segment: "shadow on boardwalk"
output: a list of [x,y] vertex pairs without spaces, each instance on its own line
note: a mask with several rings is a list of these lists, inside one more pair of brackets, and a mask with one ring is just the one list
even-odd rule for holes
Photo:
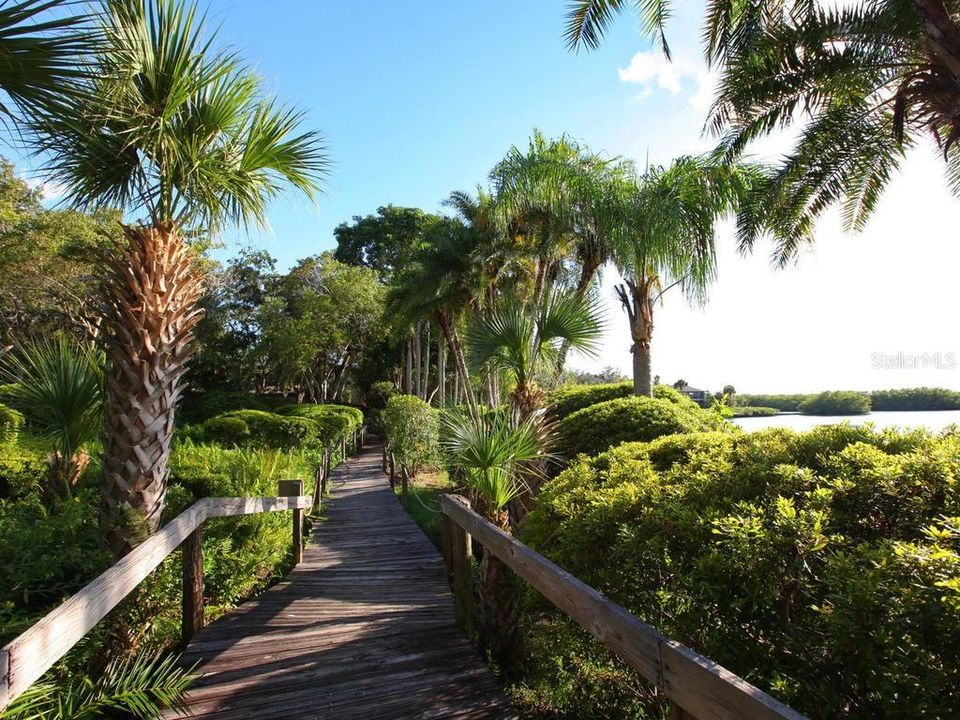
[[190,713],[183,717],[246,718],[361,718],[367,719],[414,718],[517,718],[493,676],[457,625],[441,556],[397,502],[381,469],[379,447],[367,447],[360,456],[342,465],[332,474],[334,483],[342,482],[325,508],[326,520],[316,525],[302,562],[285,580],[199,633],[187,649],[186,662],[200,662],[201,678],[188,697]]

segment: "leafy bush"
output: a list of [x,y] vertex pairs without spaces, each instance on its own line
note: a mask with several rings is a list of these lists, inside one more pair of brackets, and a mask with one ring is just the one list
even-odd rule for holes
[[205,392],[188,395],[184,400],[178,412],[178,418],[186,423],[201,423],[216,416],[236,410],[259,410],[266,411],[271,408],[255,395],[247,392],[219,390],[210,390]]
[[564,386],[551,393],[548,399],[551,417],[559,422],[578,410],[610,400],[633,396],[633,382],[622,382],[607,384]]
[[231,447],[244,446],[287,449],[297,448],[315,443],[318,432],[318,425],[309,418],[284,416],[260,410],[236,410],[210,419],[200,425],[194,433],[195,439],[210,443],[218,443]]
[[771,407],[783,412],[799,412],[799,404],[811,396],[808,394],[757,394],[737,393],[734,397],[734,403],[738,406],[752,406]]
[[[688,644],[815,719],[901,717],[947,717],[955,715],[960,669],[954,660],[960,637],[960,434],[931,435],[923,431],[900,432],[839,425],[798,433],[779,428],[750,433],[693,433],[622,445],[594,458],[581,458],[541,490],[536,507],[522,527],[524,539],[559,564],[673,638]],[[564,663],[563,657],[539,658],[544,665]],[[625,705],[606,716],[626,716],[632,707]],[[601,682],[581,692],[601,691]]]
[[0,404],[0,446],[6,445],[15,441],[18,434],[24,423],[24,417],[21,413],[5,405]]
[[387,443],[396,460],[413,477],[420,468],[436,461],[439,455],[439,417],[437,411],[424,401],[412,395],[396,395],[390,398],[383,412]]
[[853,391],[828,391],[806,398],[799,406],[799,411],[806,415],[859,415],[869,413],[871,408],[870,398],[867,394]]
[[768,416],[773,416],[779,414],[779,410],[773,407],[751,406],[734,406],[732,409],[732,417],[745,417]]
[[298,404],[284,406],[278,409],[277,413],[287,416],[302,417],[313,419],[324,419],[331,416],[347,418],[348,423],[347,430],[352,431],[362,427],[364,420],[364,413],[358,408],[344,405],[332,404]]
[[935,411],[960,409],[960,392],[941,388],[918,387],[920,388],[880,390],[870,393],[873,411],[922,411],[926,410]]
[[691,406],[663,399],[631,396],[604,402],[576,411],[558,424],[557,453],[571,459],[579,453],[594,455],[623,442],[649,440],[665,435],[705,430],[719,425],[722,421],[702,410],[686,397]]
[[83,490],[54,511],[36,494],[21,499],[0,501],[0,536],[5,540],[0,545],[0,605],[7,604],[21,612],[28,613],[36,612],[64,599],[94,578],[108,564],[109,559],[98,544],[97,495],[94,490]]

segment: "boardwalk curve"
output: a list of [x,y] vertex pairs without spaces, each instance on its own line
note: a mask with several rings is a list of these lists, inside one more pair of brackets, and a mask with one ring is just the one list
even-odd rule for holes
[[517,718],[493,676],[455,622],[454,608],[440,554],[397,502],[381,469],[379,447],[368,447],[359,455],[333,472],[334,498],[325,509],[326,520],[315,526],[303,560],[282,582],[200,632],[188,646],[184,660],[201,663],[198,670],[203,676],[188,695],[189,714],[174,717],[205,717],[229,720],[245,718],[430,719],[434,718],[495,719]]

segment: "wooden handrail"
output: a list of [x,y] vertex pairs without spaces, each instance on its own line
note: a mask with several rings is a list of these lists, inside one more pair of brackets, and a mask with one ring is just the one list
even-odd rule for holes
[[465,498],[453,495],[440,495],[441,511],[448,520],[444,527],[445,557],[452,571],[455,598],[459,615],[469,612],[472,576],[469,561],[470,536],[580,625],[631,666],[674,704],[674,717],[701,720],[806,720],[804,716],[717,664],[680,643],[666,637],[597,591],[474,512]]
[[[37,680],[118,604],[168,556],[192,535],[189,558],[185,556],[184,579],[184,629],[187,636],[202,623],[202,559],[199,555],[199,533],[206,519],[290,510],[294,510],[294,556],[298,557],[296,546],[302,543],[302,512],[311,506],[312,497],[302,495],[302,482],[284,481],[298,483],[294,486],[282,486],[281,491],[295,491],[289,496],[247,498],[241,497],[200,499],[46,616],[0,649],[0,711]],[[187,592],[189,584],[194,592]],[[199,605],[196,591],[199,587]]]

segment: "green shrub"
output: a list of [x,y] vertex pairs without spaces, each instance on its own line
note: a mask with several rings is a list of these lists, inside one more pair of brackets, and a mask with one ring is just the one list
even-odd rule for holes
[[0,545],[0,605],[9,604],[21,612],[36,612],[62,600],[82,587],[107,566],[109,559],[98,543],[97,494],[95,490],[83,490],[54,511],[35,493],[22,499],[0,501],[0,535],[4,540]]
[[185,423],[202,423],[207,420],[225,413],[237,410],[270,410],[269,406],[254,394],[240,391],[210,390],[202,393],[187,395],[178,411],[178,419]]
[[24,416],[16,410],[0,403],[0,447],[15,442],[17,436],[24,423]]
[[799,404],[811,396],[808,394],[757,394],[737,393],[734,397],[735,404],[739,406],[750,406],[771,407],[783,412],[799,412]]
[[219,443],[229,447],[244,446],[287,449],[293,449],[315,444],[318,432],[317,424],[308,418],[284,416],[260,410],[237,410],[212,418],[201,424],[194,434],[195,438],[208,443]]
[[732,417],[743,417],[772,416],[777,415],[780,411],[776,408],[771,407],[753,406],[734,406],[732,409]]
[[935,411],[960,409],[960,392],[941,388],[918,387],[920,388],[880,390],[870,393],[873,411]]
[[633,395],[633,382],[622,382],[607,384],[564,386],[551,393],[548,399],[551,417],[559,422],[578,410],[610,400],[627,397]]
[[[960,687],[960,667],[954,661],[960,637],[960,433],[888,432],[840,424],[800,433],[778,428],[749,433],[697,433],[622,445],[596,457],[580,459],[541,489],[536,507],[522,527],[523,540],[669,636],[687,644],[814,718],[951,717]],[[566,662],[562,657],[544,657],[536,661],[546,666]],[[627,716],[631,706],[607,710],[607,716]],[[599,681],[581,692],[603,692]]]
[[860,415],[869,413],[871,408],[870,398],[867,394],[853,391],[826,391],[810,397],[800,403],[799,410],[802,414],[827,416],[834,415]]
[[421,467],[435,462],[439,455],[439,417],[437,411],[424,401],[412,395],[396,395],[390,398],[383,412],[387,443],[397,462],[413,477]]
[[332,404],[301,404],[284,406],[278,409],[278,413],[291,417],[307,418],[314,423],[316,428],[316,437],[321,446],[329,446],[337,444],[343,438],[361,427],[364,421],[364,417],[362,411],[355,407]]
[[705,430],[719,425],[722,421],[691,403],[690,408],[681,403],[663,399],[631,396],[599,403],[574,412],[558,424],[556,449],[559,454],[571,459],[579,453],[595,455],[621,443],[631,441],[650,440],[665,435]]

